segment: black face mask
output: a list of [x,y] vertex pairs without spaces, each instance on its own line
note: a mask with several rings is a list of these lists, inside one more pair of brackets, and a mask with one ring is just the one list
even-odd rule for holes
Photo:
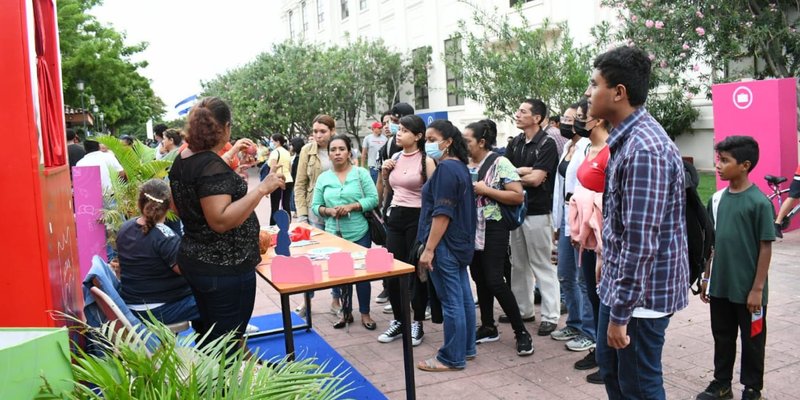
[[586,130],[586,125],[588,121],[581,121],[576,119],[574,123],[574,127],[576,134],[584,138],[588,138],[591,134],[591,130]]
[[561,123],[560,126],[560,134],[567,139],[570,140],[575,136],[575,132],[573,130],[573,126],[574,125],[570,124]]

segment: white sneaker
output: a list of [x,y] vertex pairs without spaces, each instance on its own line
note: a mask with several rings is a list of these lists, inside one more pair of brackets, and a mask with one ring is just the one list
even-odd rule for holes
[[430,307],[427,307],[425,312],[424,319],[426,320],[430,320],[431,318],[431,311]]
[[581,335],[569,341],[565,345],[568,350],[579,352],[589,350],[595,348],[596,346],[595,342],[589,338],[583,335]]
[[260,331],[260,328],[257,326],[248,323],[245,330],[245,333],[249,334],[251,333],[255,333]]
[[299,317],[304,318],[306,315],[306,308],[304,303],[295,308],[294,311]]
[[385,305],[382,312],[385,314],[393,314],[393,310],[391,304]]

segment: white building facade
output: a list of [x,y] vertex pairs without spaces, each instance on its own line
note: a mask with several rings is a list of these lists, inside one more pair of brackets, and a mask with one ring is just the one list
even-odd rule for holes
[[[414,106],[416,113],[428,122],[434,119],[445,118],[462,128],[468,124],[483,118],[485,109],[482,104],[448,92],[448,84],[459,84],[458,79],[446,68],[444,60],[449,48],[457,44],[451,39],[459,33],[459,20],[471,21],[474,6],[493,14],[495,9],[501,14],[515,15],[513,5],[521,2],[521,11],[534,28],[547,19],[553,23],[565,22],[577,44],[588,44],[592,39],[589,29],[603,21],[616,22],[616,11],[600,6],[601,0],[472,0],[470,4],[455,0],[283,0],[280,9],[285,35],[295,40],[330,45],[344,45],[355,38],[382,39],[388,47],[405,54],[427,46],[431,48],[431,65],[428,71],[427,94],[409,85],[401,90],[400,99]],[[712,118],[710,107],[698,103],[701,114],[694,133],[681,136],[678,141],[685,155],[693,157],[699,169],[713,169],[713,132],[709,130]],[[511,120],[498,122],[498,143],[505,143],[504,138],[518,133]]]

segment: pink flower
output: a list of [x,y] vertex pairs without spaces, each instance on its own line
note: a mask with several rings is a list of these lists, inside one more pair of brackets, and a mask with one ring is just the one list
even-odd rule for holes
[[689,47],[688,43],[684,42],[682,46],[682,49],[684,50],[688,50],[690,49],[690,45]]
[[634,15],[631,15],[631,21],[635,23],[638,21],[638,16]]
[[700,27],[697,27],[695,30],[695,31],[699,36],[703,36],[705,35],[705,31],[704,28]]
[[653,20],[648,20],[650,19],[646,20],[645,25],[648,28],[652,28],[655,24]]
[[656,21],[655,24],[655,28],[658,29],[663,29],[664,25],[665,24],[661,21]]
[[665,60],[662,60],[659,65],[660,65],[661,68],[666,68],[668,64],[667,63]]
[[704,18],[704,14],[700,11],[699,10],[696,12],[696,16],[701,19]]
[[651,61],[655,60],[656,56],[652,53],[649,53],[648,57]]
[[686,53],[683,52],[678,55],[682,58],[685,58],[686,57]]
[[699,71],[700,70],[700,66],[698,64],[694,64],[692,68],[694,72],[695,71]]

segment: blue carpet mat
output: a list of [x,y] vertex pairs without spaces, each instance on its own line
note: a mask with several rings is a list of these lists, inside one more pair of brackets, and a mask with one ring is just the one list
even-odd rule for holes
[[[345,378],[345,382],[351,382],[352,391],[348,392],[344,397],[355,399],[387,399],[384,395],[353,367],[343,357],[312,329],[312,331],[299,330],[294,332],[295,355],[299,358],[316,358],[316,363],[328,362],[326,370],[331,372],[335,367],[339,371],[345,371],[349,375]],[[253,353],[260,355],[262,359],[285,356],[285,344],[283,335],[277,334],[263,337],[248,339],[248,346]],[[281,313],[276,313],[252,318],[249,322],[263,330],[282,327]],[[303,324],[304,320],[292,312],[292,324],[297,325]]]

